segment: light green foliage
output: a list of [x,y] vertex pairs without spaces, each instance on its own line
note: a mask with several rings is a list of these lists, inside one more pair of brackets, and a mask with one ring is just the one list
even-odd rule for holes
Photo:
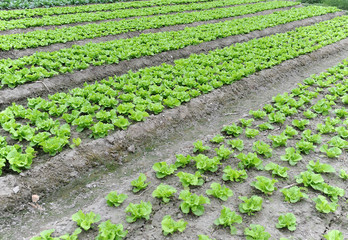
[[287,125],[286,128],[282,133],[283,133],[290,138],[291,138],[296,135],[298,134],[298,130],[297,132],[292,126]]
[[280,112],[273,112],[268,115],[269,121],[271,123],[278,123],[283,124],[285,122],[286,118],[285,114],[284,114]]
[[345,127],[341,126],[339,128],[338,126],[335,130],[338,135],[342,138],[347,139],[348,137],[348,131]]
[[244,148],[244,144],[243,140],[236,138],[238,139],[228,140],[227,142],[233,149],[237,149],[238,151],[242,151]]
[[265,123],[259,124],[258,127],[260,130],[261,131],[271,130],[275,128],[268,122]]
[[206,204],[210,204],[210,199],[201,195],[199,196],[195,194],[190,193],[188,190],[184,190],[180,192],[179,199],[180,199],[184,201],[180,204],[180,208],[182,212],[187,214],[191,211],[194,215],[199,216],[203,215],[205,209],[203,205]]
[[182,172],[178,172],[177,175],[179,177],[180,181],[185,189],[190,186],[202,186],[204,183],[204,181],[200,172],[198,171],[194,174],[193,174]]
[[315,189],[317,189],[321,187],[324,182],[324,180],[320,174],[316,174],[310,171],[304,171],[306,172],[301,172],[300,175],[295,176],[296,180],[297,183],[301,183],[306,187],[310,186]]
[[254,119],[247,119],[247,120],[242,118],[240,120],[239,118],[240,124],[241,122],[242,127],[246,128],[252,126],[252,124],[254,121]]
[[222,187],[219,183],[213,182],[210,186],[211,189],[206,190],[206,194],[209,195],[211,195],[223,201],[227,201],[229,197],[233,196],[233,191],[224,185]]
[[348,178],[348,172],[344,171],[346,170],[341,169],[340,172],[340,176],[339,174],[340,178],[341,178],[345,180],[347,180]]
[[130,203],[125,210],[126,213],[130,213],[132,215],[127,215],[126,217],[126,221],[130,223],[137,221],[137,219],[139,219],[143,218],[146,220],[148,220],[152,211],[152,206],[151,202],[144,202],[142,201],[138,204],[136,204]]
[[90,229],[92,224],[100,221],[101,218],[99,214],[95,214],[94,212],[90,212],[85,214],[80,210],[78,212],[72,215],[72,220],[76,222],[78,226],[85,230],[86,231]]
[[249,215],[254,215],[254,213],[261,210],[262,208],[263,199],[261,197],[254,195],[250,198],[248,198],[244,196],[241,196],[238,198],[244,202],[239,205],[239,211],[242,213],[246,213]]
[[239,159],[241,161],[238,163],[238,167],[241,169],[249,168],[254,167],[259,170],[261,170],[263,169],[262,160],[258,158],[256,153],[249,153],[246,155],[243,153],[241,153],[235,156],[235,157]]
[[59,240],[59,238],[57,238],[51,237],[51,235],[55,230],[56,229],[51,229],[49,230],[45,230],[40,233],[40,236],[33,237],[29,240]]
[[260,132],[256,129],[247,128],[246,127],[245,132],[246,137],[250,138],[254,138],[258,135],[259,135]]
[[158,162],[153,165],[153,169],[156,173],[156,177],[159,178],[163,178],[174,173],[177,169],[177,167],[173,164],[169,165],[165,162]]
[[307,167],[308,170],[313,171],[317,173],[331,173],[335,172],[335,169],[329,164],[324,164],[320,163],[320,162],[319,158],[315,163],[312,159],[308,164]]
[[198,155],[192,158],[192,160],[196,162],[196,168],[201,171],[205,172],[206,171],[214,172],[218,170],[218,165],[220,165],[220,159],[221,158],[217,157],[210,158],[205,155],[201,154]]
[[314,151],[316,147],[314,146],[312,142],[310,142],[306,141],[302,139],[296,143],[296,148],[302,153],[308,154],[311,152],[309,151]]
[[214,224],[219,226],[220,225],[224,226],[225,227],[229,227],[231,235],[233,235],[237,233],[237,228],[233,225],[236,223],[240,224],[241,222],[242,224],[242,218],[240,215],[236,214],[236,212],[231,210],[230,208],[223,206],[222,207],[220,217],[214,221]]
[[320,99],[322,100],[319,100],[316,104],[312,106],[312,108],[316,113],[324,115],[328,115],[329,114],[329,110],[331,110],[331,107],[329,101],[325,99]]
[[310,123],[309,120],[306,119],[302,120],[295,119],[292,121],[292,125],[296,127],[300,130],[303,131],[308,124]]
[[161,183],[152,193],[152,195],[154,198],[158,198],[162,200],[163,202],[167,203],[169,202],[171,197],[178,191],[173,187],[172,186]]
[[124,230],[122,224],[112,224],[110,220],[106,220],[108,221],[103,222],[98,226],[99,228],[99,233],[95,240],[121,240],[125,238],[128,233],[128,230]]
[[320,149],[321,152],[326,153],[327,157],[332,158],[337,158],[342,154],[342,150],[340,148],[336,147],[331,147],[331,148],[326,144],[325,144],[321,146]]
[[280,192],[282,192],[285,198],[285,201],[292,203],[295,203],[299,201],[303,198],[307,199],[308,197],[308,195],[300,191],[303,189],[306,189],[304,188],[300,188],[296,186],[293,187],[289,188],[290,189],[285,188],[280,190]]
[[121,205],[128,197],[126,194],[118,194],[117,191],[111,191],[105,198],[107,200],[107,204],[110,206],[114,206],[117,207]]
[[216,239],[211,239],[209,236],[205,235],[198,235],[198,240],[214,240]]
[[288,177],[287,170],[290,168],[279,166],[281,165],[276,164],[272,162],[268,163],[265,167],[265,170],[270,171],[272,171],[272,176],[278,176],[283,178],[287,178]]
[[139,177],[136,179],[132,181],[131,180],[131,184],[133,187],[133,191],[134,193],[139,192],[139,191],[144,189],[148,186],[150,182],[145,182],[147,178],[145,174],[141,173],[140,173]]
[[258,181],[251,182],[253,183],[249,184],[262,192],[267,195],[271,195],[277,188],[273,185],[278,182],[278,181],[274,179],[270,179],[266,177],[262,176],[258,176],[254,178]]
[[69,137],[53,137],[46,140],[45,140],[39,144],[42,147],[43,151],[50,154],[50,156],[54,156],[58,153],[62,151],[63,147],[69,143],[68,138]]
[[267,112],[265,113],[269,113],[268,114],[274,111],[276,109],[270,104],[265,104],[267,105],[264,105],[263,109]]
[[182,168],[189,164],[191,161],[192,157],[189,155],[186,156],[186,157],[181,154],[177,154],[176,157],[176,162],[174,164],[177,168],[182,167]]
[[296,163],[302,160],[302,156],[301,156],[300,152],[291,147],[285,149],[286,153],[286,154],[281,156],[281,160],[284,161],[288,161],[291,166],[298,164]]
[[203,152],[210,149],[211,148],[207,146],[203,146],[203,142],[200,140],[196,141],[198,142],[193,143],[194,147],[193,151],[194,153],[199,152]]
[[261,155],[262,155],[266,158],[270,158],[272,155],[272,149],[269,145],[264,142],[260,140],[253,143],[253,145],[252,150],[256,152]]
[[183,232],[186,228],[187,222],[183,220],[175,221],[172,219],[170,215],[165,215],[167,216],[164,216],[162,221],[161,224],[163,232],[163,233],[166,237],[168,234],[172,234],[178,231],[181,232]]
[[278,219],[278,223],[276,224],[276,228],[286,228],[290,231],[295,231],[296,229],[296,218],[294,214],[292,213],[286,213],[288,214],[280,215]]
[[257,110],[255,111],[251,110],[248,112],[250,113],[248,114],[253,116],[253,118],[258,119],[262,119],[267,115],[265,111],[261,110]]
[[325,124],[320,123],[316,125],[317,131],[322,134],[324,134],[333,133],[335,130],[334,126],[331,125],[326,123],[327,124]]
[[323,237],[328,240],[344,240],[344,236],[343,236],[342,232],[341,232],[337,230],[333,230],[329,231],[327,234],[326,233]]
[[59,239],[66,240],[78,240],[78,235],[83,231],[79,228],[76,228],[74,232],[70,235],[71,234],[66,234],[59,237]]
[[338,136],[335,136],[331,138],[328,142],[329,146],[336,147],[342,149],[348,149],[348,141],[345,140]]
[[221,160],[225,160],[229,158],[229,156],[235,151],[228,149],[230,148],[226,148],[224,145],[222,145],[218,148],[216,148],[214,149],[217,155]]
[[316,144],[322,143],[321,142],[322,139],[320,134],[310,134],[313,132],[309,129],[308,129],[304,131],[303,130],[302,137],[302,138],[306,141]]
[[303,116],[307,118],[308,119],[312,119],[317,117],[317,114],[312,112],[312,111],[308,109],[308,110],[303,112]]
[[335,112],[336,116],[340,118],[344,118],[344,117],[348,116],[348,111],[344,108],[339,108],[341,109],[336,109]]
[[245,228],[244,231],[245,236],[246,234],[246,240],[267,240],[272,236],[267,232],[265,232],[265,228],[264,227],[260,225],[250,224],[250,230],[249,228]]
[[230,167],[229,165],[225,167],[223,171],[224,173],[222,177],[223,180],[226,181],[232,181],[239,182],[245,180],[248,176],[246,170],[242,169],[243,170],[235,170]]
[[90,138],[99,139],[97,138],[102,138],[108,135],[109,131],[114,130],[114,126],[111,124],[107,124],[100,122],[98,122],[88,129],[92,130],[92,135],[91,133]]
[[30,169],[32,163],[32,159],[34,158],[36,153],[34,149],[28,146],[24,153],[22,153],[22,149],[19,145],[15,145],[13,146],[8,146],[8,152],[6,158],[8,161],[12,170],[19,173],[24,169]]
[[243,131],[243,129],[235,124],[234,122],[232,125],[225,126],[222,128],[222,132],[224,132],[228,135],[230,135],[236,137],[240,135]]
[[289,138],[284,132],[279,135],[269,135],[268,137],[271,141],[272,139],[272,147],[274,148],[278,147],[285,146],[287,145],[287,141]]
[[69,146],[72,148],[74,148],[80,146],[81,142],[82,142],[81,138],[73,138],[72,141],[74,143]]
[[217,134],[217,135],[213,137],[210,141],[210,142],[214,143],[218,143],[216,144],[223,142],[225,138],[225,137],[219,134]]
[[329,203],[324,196],[320,195],[316,198],[312,200],[316,203],[316,208],[319,212],[324,213],[328,213],[336,211],[338,205],[335,202]]
[[337,117],[338,118],[334,118],[328,117],[325,119],[325,124],[326,124],[330,125],[335,126],[341,122],[341,119]]

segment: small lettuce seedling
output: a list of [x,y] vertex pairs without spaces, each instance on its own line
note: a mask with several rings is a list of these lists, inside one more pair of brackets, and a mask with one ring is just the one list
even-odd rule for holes
[[167,216],[164,216],[162,221],[161,224],[163,232],[164,235],[166,236],[170,234],[172,234],[178,231],[181,232],[182,232],[186,229],[186,225],[189,223],[183,220],[175,221],[170,217],[172,216],[168,215],[165,215]]
[[324,196],[320,195],[316,198],[312,200],[316,203],[316,208],[319,212],[324,213],[328,213],[336,211],[338,205],[334,202],[329,203]]
[[248,120],[241,118],[240,120],[239,118],[240,124],[241,122],[242,127],[246,128],[252,126],[252,124],[254,121],[254,119],[248,119]]
[[260,140],[253,143],[253,145],[252,150],[256,152],[261,155],[262,155],[266,158],[270,158],[272,155],[272,149],[269,145],[264,142]]
[[276,228],[286,228],[290,231],[295,231],[297,223],[296,222],[296,218],[294,214],[292,213],[286,213],[288,214],[280,215],[278,219],[278,223],[276,224]]
[[281,165],[276,164],[272,162],[268,163],[265,167],[265,170],[270,171],[272,171],[272,176],[278,176],[283,178],[287,178],[288,177],[287,170],[290,168],[279,166]]
[[218,157],[209,158],[208,156],[201,154],[198,155],[192,158],[196,163],[196,168],[201,171],[203,172],[207,171],[214,172],[218,170],[218,165],[220,165],[220,158]]
[[268,139],[272,140],[272,147],[275,148],[283,146],[286,146],[287,144],[287,140],[290,138],[284,134],[286,133],[282,133],[279,135],[270,135],[269,134]]
[[177,154],[176,157],[176,162],[174,164],[177,168],[181,167],[183,168],[191,162],[192,157],[189,155],[186,156],[186,157],[181,154]]
[[329,146],[336,147],[341,148],[339,149],[344,149],[348,148],[348,141],[345,140],[338,136],[336,136],[332,138],[328,141]]
[[283,124],[285,122],[286,118],[285,114],[284,114],[280,112],[273,112],[268,115],[269,121],[271,123],[278,123]]
[[220,159],[221,160],[225,160],[229,158],[229,156],[235,151],[228,149],[230,148],[227,148],[223,145],[222,145],[218,148],[216,148],[214,149],[217,155]]
[[335,129],[336,133],[342,138],[347,139],[348,137],[348,131],[345,127],[341,126],[336,128]]
[[316,147],[312,144],[314,143],[306,141],[302,139],[296,143],[296,148],[302,153],[309,154],[311,150],[312,151],[314,152],[314,151]]
[[267,112],[265,113],[269,113],[268,114],[274,111],[276,109],[270,104],[265,104],[267,105],[264,105],[263,109]]
[[108,221],[103,222],[98,226],[99,228],[99,233],[95,239],[96,240],[121,240],[125,238],[128,233],[128,231],[123,229],[123,225],[121,224],[112,224],[110,220],[106,220]]
[[339,174],[340,178],[342,178],[344,180],[348,180],[348,172],[344,171],[346,170],[341,169],[340,172],[340,176]]
[[256,153],[249,153],[246,155],[243,153],[241,153],[235,156],[235,157],[239,159],[241,161],[238,163],[238,167],[241,169],[249,168],[254,167],[259,170],[261,170],[263,169],[262,160],[258,158]]
[[248,112],[250,113],[248,114],[253,116],[253,118],[258,119],[262,119],[267,115],[265,111],[260,110],[256,110],[256,111],[251,110]]
[[323,178],[320,174],[316,174],[310,171],[304,171],[306,172],[301,172],[300,175],[295,176],[296,180],[297,183],[301,183],[306,187],[310,186],[311,187],[315,189],[317,189],[321,188],[322,184],[324,183],[324,179]]
[[299,201],[303,198],[308,199],[308,195],[300,191],[303,189],[306,189],[304,188],[300,188],[296,186],[295,186],[288,189],[285,188],[280,190],[280,192],[282,192],[285,198],[285,201],[292,203],[295,203]]
[[320,134],[312,134],[314,135],[310,134],[313,132],[309,129],[308,129],[304,131],[303,130],[302,137],[305,141],[306,141],[316,144],[322,143],[321,142],[322,139]]
[[178,172],[177,175],[179,177],[180,181],[185,189],[191,186],[202,186],[204,183],[204,181],[200,172],[198,171],[194,174],[193,174],[182,172]]
[[217,135],[213,137],[210,141],[210,142],[218,144],[219,143],[223,142],[225,138],[225,137],[219,134],[217,134]]
[[223,201],[227,201],[229,197],[233,196],[233,191],[224,185],[222,187],[219,183],[213,182],[210,186],[211,189],[206,190],[206,194],[209,195],[211,195]]
[[152,211],[152,206],[151,202],[145,202],[141,201],[140,204],[136,204],[130,203],[125,210],[126,213],[130,213],[132,215],[127,215],[126,217],[126,221],[130,223],[134,222],[138,219],[144,218],[144,219],[148,220]]
[[310,123],[309,120],[305,119],[301,120],[295,119],[292,121],[292,125],[296,127],[300,130],[303,131],[308,124]]
[[282,133],[283,134],[284,134],[290,138],[291,138],[296,135],[298,134],[298,130],[297,132],[292,126],[287,125],[285,129]]
[[329,164],[321,164],[319,158],[315,163],[312,159],[307,165],[307,169],[314,172],[319,173],[331,173],[335,172],[335,169]]
[[256,129],[246,128],[245,130],[245,134],[247,138],[254,138],[258,135],[259,135],[260,132]]
[[94,214],[96,213],[92,212],[85,214],[80,210],[78,212],[72,215],[72,220],[76,222],[78,226],[85,230],[86,231],[90,229],[92,224],[100,221],[101,218],[99,214]]
[[117,191],[113,191],[109,193],[105,198],[107,200],[107,204],[110,206],[114,206],[117,207],[121,205],[128,197],[126,194],[117,194]]
[[231,210],[230,208],[223,206],[222,207],[220,217],[214,221],[214,224],[218,226],[221,225],[224,227],[229,227],[231,235],[233,235],[237,233],[237,228],[233,225],[236,223],[240,224],[241,222],[242,224],[242,218],[240,215],[236,214],[236,212]]
[[296,163],[302,160],[302,157],[299,151],[296,151],[294,148],[290,147],[285,149],[286,153],[286,154],[281,156],[281,160],[284,161],[288,161],[291,166],[298,164]]
[[71,234],[66,234],[59,237],[58,239],[65,240],[78,240],[78,235],[83,231],[79,228],[76,228],[72,234],[70,235]]
[[250,230],[249,228],[245,228],[244,231],[245,236],[246,234],[246,240],[267,240],[272,236],[267,232],[266,232],[264,227],[260,225],[250,224]]
[[222,132],[224,132],[228,135],[230,135],[236,137],[237,137],[243,132],[243,128],[242,128],[238,126],[234,123],[231,125],[224,126],[222,129]]
[[199,216],[203,215],[203,214],[205,210],[203,205],[206,204],[210,204],[210,199],[201,195],[199,196],[195,194],[190,193],[188,190],[184,190],[180,192],[179,199],[183,200],[184,201],[180,204],[180,208],[182,212],[187,214],[191,211],[194,215]]
[[268,122],[260,124],[257,126],[260,130],[261,131],[272,130],[275,128]]
[[274,179],[270,179],[266,177],[262,176],[258,176],[254,178],[258,181],[251,182],[253,183],[249,184],[262,192],[267,195],[271,195],[277,188],[273,185],[278,182],[278,181]]
[[229,165],[225,167],[223,171],[224,173],[222,177],[223,180],[226,181],[232,181],[239,182],[245,180],[248,176],[246,170],[242,169],[243,170],[235,170],[230,167]]
[[318,116],[317,115],[317,114],[312,112],[312,111],[308,109],[307,111],[303,112],[303,116],[307,118],[308,119],[312,119]]
[[344,236],[343,236],[342,232],[341,232],[337,230],[333,230],[329,231],[327,234],[326,233],[323,237],[328,240],[344,240]]
[[321,146],[320,149],[321,152],[326,153],[327,157],[332,158],[337,158],[342,154],[342,150],[341,149],[337,147],[333,147],[329,148],[330,147],[326,144],[325,144]]
[[31,238],[30,240],[59,240],[59,238],[55,238],[51,237],[51,234],[56,230],[54,229],[48,229],[50,230],[45,230],[40,233],[40,236],[36,236]]
[[198,142],[193,143],[194,147],[193,151],[194,153],[199,152],[203,152],[210,149],[210,147],[206,146],[204,146],[202,141],[200,140],[196,141]]
[[341,109],[336,109],[335,112],[336,116],[340,118],[344,118],[348,116],[348,111],[344,108],[339,108]]
[[243,140],[239,139],[234,139],[232,140],[228,140],[227,142],[233,149],[237,149],[239,151],[243,151],[244,147],[244,143]]
[[152,192],[152,196],[155,198],[158,198],[162,200],[163,202],[167,203],[171,200],[169,199],[178,191],[175,188],[169,185],[166,185],[162,183]]
[[241,213],[247,213],[250,217],[250,215],[254,215],[254,213],[261,210],[262,208],[263,199],[261,197],[254,195],[250,198],[248,198],[244,196],[238,198],[244,202],[239,205],[239,209]]
[[114,125],[110,124],[106,124],[102,122],[99,121],[99,122],[88,128],[93,131],[92,132],[89,137],[92,138],[96,139],[105,137],[106,136],[109,134],[109,131],[114,130]]
[[150,182],[145,182],[147,178],[145,174],[141,173],[140,174],[138,178],[139,179],[136,179],[132,181],[131,180],[131,184],[133,187],[133,191],[134,193],[139,192],[139,191],[144,189],[148,186]]
[[156,177],[159,178],[163,178],[174,173],[177,169],[177,168],[174,164],[170,165],[167,164],[167,162],[158,162],[153,165],[153,169],[156,173]]
[[316,129],[320,134],[324,134],[333,133],[335,130],[334,126],[333,126],[329,124],[324,124],[320,123],[316,125]]
[[327,117],[325,120],[325,124],[332,125],[330,126],[335,126],[341,122],[341,119],[339,118],[335,118]]

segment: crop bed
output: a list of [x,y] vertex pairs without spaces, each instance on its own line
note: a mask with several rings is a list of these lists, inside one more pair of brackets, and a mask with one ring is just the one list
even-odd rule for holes
[[[0,59],[0,207],[3,217],[0,221],[0,239],[27,239],[45,229],[53,228],[32,239],[54,239],[49,236],[62,236],[56,239],[99,239],[226,239],[231,237],[239,239],[343,239],[348,233],[346,185],[348,177],[347,151],[348,147],[348,100],[347,89],[348,62],[346,58],[348,35],[348,16],[335,7],[303,6],[291,1],[230,0],[226,1],[152,0],[53,8],[4,11],[0,23],[1,55],[12,57]],[[252,83],[257,91],[284,75],[289,76],[299,67],[310,67],[312,62],[331,57],[342,60],[324,72],[305,78],[309,69],[293,90],[269,97],[259,109],[245,109],[240,118],[224,119],[219,126],[221,132],[211,133],[208,125],[197,140],[193,135],[190,144],[168,158],[142,163],[141,169],[135,165],[150,139],[165,134],[168,141],[185,118],[199,127],[199,117],[220,112],[238,97],[250,95]],[[55,206],[52,200],[53,192],[68,193],[67,202],[74,201],[74,195],[85,191],[72,187],[95,175],[89,186],[103,178],[106,167],[109,175],[115,172],[120,184],[111,193],[109,180],[102,188],[97,199],[75,203],[73,209],[83,209],[74,215],[67,209],[62,212],[73,216],[71,220],[63,215],[54,220],[48,220],[57,208],[66,208],[67,201]],[[28,217],[42,211],[48,213],[39,220],[45,228],[27,229],[34,224]],[[22,232],[14,232],[13,227],[19,222],[25,226]],[[122,164],[129,164],[131,173],[122,174]],[[47,26],[40,31],[37,26]]]

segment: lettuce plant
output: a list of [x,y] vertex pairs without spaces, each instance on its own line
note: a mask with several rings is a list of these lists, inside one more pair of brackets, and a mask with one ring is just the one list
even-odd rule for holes
[[287,125],[286,128],[282,133],[283,135],[283,133],[290,138],[291,138],[299,133],[291,126]]
[[216,172],[218,169],[218,165],[220,165],[220,158],[218,157],[209,158],[208,156],[201,154],[200,154],[196,156],[191,159],[196,162],[196,168],[201,171],[206,172],[204,171]]
[[291,147],[285,149],[286,153],[286,154],[281,156],[281,160],[284,161],[288,161],[291,166],[298,164],[296,163],[302,160],[302,156],[301,156],[300,152]]
[[248,176],[245,170],[244,169],[240,170],[235,170],[230,167],[229,165],[225,167],[223,171],[224,173],[222,177],[223,180],[226,181],[232,181],[239,182],[245,180]]
[[198,142],[193,143],[194,147],[193,151],[194,153],[199,152],[203,152],[210,149],[211,148],[207,146],[203,146],[203,142],[200,140],[196,141]]
[[79,117],[72,121],[72,125],[77,125],[76,131],[78,132],[82,132],[83,130],[89,128],[92,124],[93,126],[94,122],[93,119],[91,115],[83,115]]
[[156,173],[156,177],[159,178],[163,178],[174,173],[177,169],[177,167],[173,164],[169,165],[165,162],[158,162],[153,165],[153,169]]
[[91,133],[90,138],[99,139],[97,138],[102,138],[108,135],[109,133],[109,131],[114,130],[114,126],[111,124],[106,124],[102,122],[98,122],[88,129],[92,130],[92,135]]
[[239,159],[241,161],[238,163],[238,167],[241,169],[249,168],[254,167],[259,170],[261,170],[263,169],[262,160],[258,158],[256,153],[249,153],[246,155],[243,153],[241,153],[235,156],[235,157]]
[[225,160],[229,158],[229,156],[235,151],[228,149],[230,148],[227,148],[223,145],[222,145],[218,148],[216,148],[214,149],[217,155],[220,159],[221,160]]
[[296,148],[302,153],[309,154],[311,150],[312,151],[314,152],[315,148],[316,148],[313,144],[312,142],[304,141],[306,140],[302,139],[296,143]]
[[297,223],[296,222],[296,218],[294,214],[292,213],[286,213],[288,214],[280,215],[278,219],[278,223],[276,224],[276,228],[286,228],[290,231],[295,231]]
[[177,175],[179,177],[180,181],[185,189],[189,187],[190,186],[202,186],[204,182],[204,181],[200,172],[198,171],[194,174],[193,174],[182,172],[178,172]]
[[312,159],[307,165],[307,169],[314,172],[319,173],[331,173],[335,172],[335,169],[329,164],[324,164],[320,163],[320,162],[319,158],[315,163]]
[[278,123],[283,124],[285,122],[286,118],[285,114],[284,114],[280,112],[273,112],[268,115],[269,121],[271,123]]
[[28,146],[24,153],[22,153],[22,149],[20,146],[16,145],[10,147],[6,157],[10,165],[10,168],[14,171],[20,173],[23,169],[27,169],[31,168],[32,160],[35,156],[36,152],[33,148],[29,147]]
[[325,124],[326,124],[330,125],[335,126],[341,122],[341,119],[337,117],[338,118],[334,118],[328,117],[325,119]]
[[309,196],[305,193],[301,192],[302,189],[306,189],[304,188],[300,188],[296,186],[293,186],[295,187],[281,189],[280,192],[282,192],[285,198],[285,201],[292,203],[295,203],[299,201],[303,198],[307,199],[308,197]]
[[56,230],[54,229],[48,229],[50,230],[45,230],[40,233],[40,236],[33,237],[29,240],[59,240],[59,238],[57,238],[51,237],[51,234]]
[[325,144],[321,146],[320,149],[321,152],[326,153],[327,157],[332,158],[337,158],[342,154],[342,150],[341,149],[337,147],[333,147],[329,148],[330,147],[326,144]]
[[303,112],[303,116],[307,118],[308,119],[313,119],[313,118],[317,117],[317,114],[312,112],[312,111],[308,109],[308,110]]
[[161,224],[163,232],[164,235],[166,236],[170,234],[172,234],[178,231],[181,232],[182,232],[185,230],[188,223],[187,222],[183,220],[175,221],[172,219],[170,215],[165,215],[167,216],[164,216],[162,221]]
[[131,184],[133,187],[133,191],[134,193],[139,192],[139,191],[144,189],[148,186],[150,182],[145,182],[147,178],[145,174],[141,173],[140,173],[139,177],[136,179],[132,181],[131,180]]
[[118,194],[117,191],[111,191],[105,198],[107,200],[107,204],[110,206],[114,206],[117,207],[121,205],[128,197],[126,194]]
[[328,214],[326,213],[335,212],[336,210],[338,205],[334,202],[329,203],[324,196],[320,195],[316,198],[312,200],[316,203],[316,208],[319,212]]
[[272,147],[274,148],[284,146],[286,146],[287,142],[287,141],[289,138],[290,137],[286,136],[284,132],[279,135],[269,135],[268,137],[271,141],[272,139]]
[[219,134],[217,134],[217,135],[213,137],[210,141],[210,142],[214,143],[218,143],[216,144],[223,142],[225,138],[225,137]]
[[304,131],[303,130],[302,137],[305,141],[306,141],[310,142],[314,144],[318,144],[322,142],[321,141],[322,139],[320,134],[310,134],[313,132],[309,129],[308,129]]
[[278,176],[283,178],[287,178],[288,177],[287,170],[290,168],[279,166],[281,165],[276,164],[272,162],[268,163],[265,167],[265,170],[270,171],[272,171],[272,176]]
[[222,187],[219,183],[213,182],[210,186],[211,189],[206,190],[206,194],[209,195],[211,195],[223,201],[227,201],[229,197],[233,196],[233,191],[224,185]]
[[177,168],[182,167],[182,168],[189,164],[191,161],[192,157],[189,155],[186,156],[186,157],[181,154],[176,154],[176,162],[174,164]]
[[201,235],[203,234],[199,235],[198,236],[198,240],[215,240],[217,239],[213,239],[206,235]]
[[340,172],[340,176],[339,174],[340,178],[341,178],[345,180],[348,180],[348,172],[344,171],[346,170],[341,169]]
[[224,132],[228,135],[233,135],[231,136],[238,137],[243,131],[243,129],[235,124],[234,122],[232,125],[225,126],[222,128],[222,132]]
[[203,215],[203,214],[205,210],[203,205],[206,204],[210,204],[210,199],[201,195],[199,196],[195,194],[190,193],[188,190],[184,190],[180,192],[179,199],[183,200],[184,201],[180,204],[180,208],[182,212],[187,214],[191,211],[194,215],[199,216]]
[[337,187],[335,187],[326,183],[323,183],[318,186],[317,186],[316,190],[318,190],[324,193],[325,194],[330,197],[331,201],[336,202],[338,202],[338,197],[343,197],[345,193],[345,190],[341,188]]
[[240,124],[241,122],[242,127],[246,128],[252,126],[252,124],[254,121],[254,119],[247,119],[247,120],[242,118],[240,120],[239,118]]
[[340,118],[344,118],[348,116],[348,111],[344,108],[339,108],[341,109],[336,109],[335,112],[336,116]]
[[258,135],[259,135],[260,132],[256,129],[247,128],[246,127],[245,132],[246,137],[250,138],[254,138]]
[[267,115],[265,111],[260,110],[256,110],[256,111],[251,110],[248,112],[250,113],[248,114],[253,116],[253,118],[258,119],[262,119]]
[[306,187],[310,186],[315,189],[320,189],[322,184],[323,182],[324,184],[324,180],[320,174],[316,174],[310,171],[304,171],[306,172],[301,172],[300,175],[295,176],[296,180],[297,183],[301,183]]
[[250,224],[250,230],[249,228],[245,228],[244,231],[245,236],[246,234],[246,240],[267,240],[272,236],[267,232],[266,232],[264,227],[260,225]]
[[326,233],[323,237],[328,240],[344,240],[344,236],[343,236],[342,232],[341,232],[337,230],[333,230],[329,231],[327,234]]
[[310,123],[309,120],[305,119],[301,120],[295,119],[292,121],[292,125],[296,127],[300,130],[303,131],[308,124]]
[[266,158],[270,158],[272,155],[272,149],[269,145],[264,142],[260,140],[253,143],[253,145],[252,150],[259,154],[264,156]]
[[347,139],[348,137],[348,131],[345,127],[341,126],[336,128],[335,129],[336,133],[342,138]]
[[258,181],[251,182],[253,183],[249,184],[262,192],[267,195],[272,195],[273,192],[278,189],[273,185],[278,182],[278,181],[274,179],[270,179],[266,177],[262,176],[257,176],[254,178]]
[[167,203],[169,202],[171,197],[178,191],[173,187],[172,186],[161,183],[152,193],[152,195],[154,198],[158,198],[162,200],[163,202]]
[[124,230],[123,225],[121,224],[114,224],[109,220],[105,221],[98,225],[99,229],[99,233],[95,239],[96,240],[120,240],[124,239],[127,235],[128,234],[128,230]]
[[259,124],[258,127],[260,130],[261,131],[271,130],[275,128],[268,122],[265,123]]
[[345,149],[348,148],[348,141],[345,140],[338,136],[336,136],[332,137],[328,142],[328,145],[333,147],[337,147],[341,149]]
[[219,218],[214,221],[214,224],[218,226],[221,225],[224,227],[229,227],[231,235],[233,235],[237,233],[237,228],[233,225],[236,223],[240,224],[241,222],[242,224],[242,217],[236,213],[237,212],[231,210],[230,208],[223,206],[222,205],[222,209]]
[[129,119],[127,119],[122,116],[118,116],[117,118],[113,119],[112,118],[112,123],[117,127],[123,130],[126,130],[130,124],[131,123],[127,120]]
[[66,234],[59,237],[59,239],[66,240],[78,240],[78,235],[82,232],[81,228],[76,228],[72,234],[70,235],[71,234]]
[[92,224],[100,221],[101,218],[99,214],[95,214],[94,212],[90,212],[85,214],[80,210],[78,212],[72,215],[72,220],[76,222],[78,226],[85,230],[86,231],[90,229]]
[[270,104],[265,104],[267,105],[264,105],[263,109],[267,112],[265,113],[269,113],[268,114],[274,111],[276,109]]
[[227,142],[233,149],[237,149],[238,151],[242,151],[244,148],[244,144],[243,140],[236,138],[238,139],[228,140]]
[[238,198],[244,202],[239,205],[239,211],[242,213],[247,213],[250,217],[250,215],[254,215],[254,213],[261,210],[262,208],[263,199],[261,197],[254,195],[250,198],[248,198],[244,196]]
[[316,125],[316,129],[320,134],[324,134],[333,133],[335,130],[334,126],[331,125],[326,123],[327,124],[325,124],[320,123]]
[[145,218],[143,219],[148,220],[152,211],[152,206],[151,202],[144,202],[142,201],[138,204],[136,204],[130,203],[125,210],[126,213],[130,213],[132,215],[127,215],[126,217],[126,221],[130,223],[132,223],[136,221],[138,219]]

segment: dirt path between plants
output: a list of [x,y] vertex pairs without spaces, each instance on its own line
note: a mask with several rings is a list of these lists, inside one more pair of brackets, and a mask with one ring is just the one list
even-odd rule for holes
[[[39,96],[44,97],[49,93],[53,93],[59,91],[66,91],[72,88],[82,86],[84,82],[91,83],[110,76],[121,75],[126,73],[130,70],[135,71],[141,68],[155,66],[164,63],[173,64],[174,60],[181,58],[186,58],[193,54],[207,53],[209,51],[228,46],[238,42],[245,42],[255,38],[263,37],[273,34],[286,32],[294,29],[297,27],[307,26],[339,16],[344,14],[344,12],[339,12],[320,16],[314,17],[277,26],[259,31],[255,31],[242,35],[237,35],[215,40],[216,41],[205,42],[195,46],[189,46],[182,49],[160,53],[153,56],[148,56],[121,62],[117,64],[90,67],[85,70],[53,77],[48,79],[44,79],[43,83],[39,81],[32,83],[23,85],[13,89],[8,89],[0,90],[0,109],[9,105],[13,102],[26,104],[26,98]],[[183,26],[173,26],[173,31]]]

